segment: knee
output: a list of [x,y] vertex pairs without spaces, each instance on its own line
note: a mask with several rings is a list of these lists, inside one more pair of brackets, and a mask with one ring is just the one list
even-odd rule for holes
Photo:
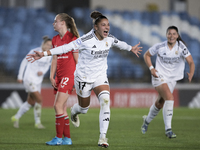
[[101,109],[108,110],[109,112],[110,108],[110,95],[109,91],[103,91],[99,93],[98,97],[100,104]]

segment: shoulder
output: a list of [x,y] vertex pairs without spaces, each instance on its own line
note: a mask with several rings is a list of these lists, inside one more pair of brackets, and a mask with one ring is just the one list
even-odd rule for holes
[[92,32],[90,32],[86,34],[81,37],[80,36],[81,42],[85,42],[91,40],[93,37],[94,39],[94,36]]
[[111,41],[117,44],[119,41],[116,37],[111,34],[109,34],[107,38]]
[[150,49],[158,50],[165,47],[166,43],[166,41],[158,43],[157,43],[153,45]]
[[186,45],[181,41],[179,41],[179,45],[181,49],[185,49],[186,47]]

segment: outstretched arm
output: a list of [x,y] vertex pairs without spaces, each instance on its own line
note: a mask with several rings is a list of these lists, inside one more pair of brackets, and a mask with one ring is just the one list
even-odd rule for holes
[[69,52],[70,51],[77,48],[77,46],[76,48],[72,42],[68,44],[67,44],[51,49],[47,51],[41,52],[37,51],[33,51],[36,53],[34,54],[30,54],[26,55],[29,57],[25,58],[29,61],[34,62],[34,61],[39,59],[45,56],[57,55]]
[[134,46],[133,45],[131,51],[138,57],[140,56],[137,54],[142,54],[140,53],[142,50],[141,51],[142,47],[139,47],[140,43],[140,42]]

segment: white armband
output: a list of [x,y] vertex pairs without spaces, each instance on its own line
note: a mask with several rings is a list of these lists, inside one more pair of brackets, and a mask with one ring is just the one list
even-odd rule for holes
[[150,66],[149,69],[150,70],[154,68],[153,66]]
[[48,55],[47,51],[45,51],[43,52],[44,56],[48,56]]

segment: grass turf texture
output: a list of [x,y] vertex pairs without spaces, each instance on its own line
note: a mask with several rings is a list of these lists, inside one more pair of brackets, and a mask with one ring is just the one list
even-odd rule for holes
[[[158,115],[150,124],[146,134],[142,136],[140,129],[143,121],[142,116],[148,113],[149,109],[145,108],[111,108],[111,117],[110,124],[107,136],[109,145],[108,149],[113,150],[169,150],[173,149],[180,150],[195,150],[200,149],[200,109],[176,108],[174,110],[174,114],[172,123],[173,131],[178,137],[174,139],[168,139],[165,135],[163,119],[161,111]],[[64,150],[68,149],[73,150],[91,150],[102,149],[97,146],[99,135],[99,108],[90,108],[87,114],[83,115],[79,115],[81,123],[79,128],[75,128],[71,123],[71,136],[73,145],[69,146],[49,146],[44,144],[55,136],[55,116],[53,108],[43,108],[42,113],[42,122],[46,129],[38,129],[34,128],[34,122],[33,109],[29,110],[20,120],[19,129],[14,129],[10,119],[17,111],[16,109],[7,109],[9,110],[0,109],[0,150]]]

